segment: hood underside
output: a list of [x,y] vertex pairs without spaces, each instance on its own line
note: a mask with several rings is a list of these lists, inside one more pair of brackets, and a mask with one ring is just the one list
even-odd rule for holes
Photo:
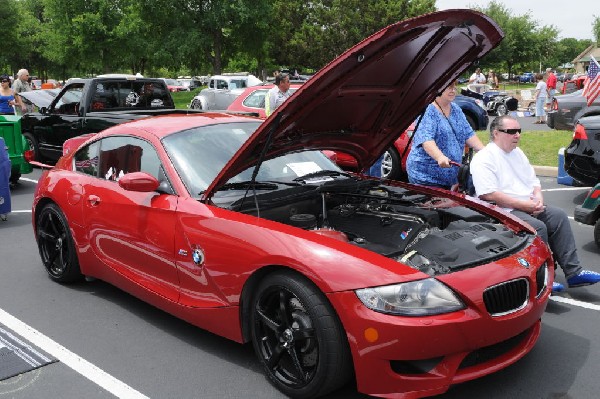
[[395,140],[436,96],[444,88],[473,63],[494,48],[503,39],[503,33],[494,21],[479,12],[468,10],[447,10],[399,22],[382,29],[345,52],[320,71],[296,92],[268,118],[232,158],[205,193],[207,197],[218,187],[237,174],[258,162],[264,150],[263,160],[273,158],[289,152],[317,149],[326,149],[344,152],[356,158],[360,169],[370,166]]

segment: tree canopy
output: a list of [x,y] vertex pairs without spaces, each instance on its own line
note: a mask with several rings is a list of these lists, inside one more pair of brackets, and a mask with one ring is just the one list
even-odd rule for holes
[[[436,10],[436,0],[316,0],[308,2],[294,2],[279,0],[4,0],[0,12],[0,31],[5,43],[11,43],[11,51],[0,52],[0,71],[13,74],[20,68],[28,68],[31,75],[64,79],[75,76],[88,76],[108,72],[139,73],[150,76],[196,75],[245,70],[264,76],[281,67],[318,70],[351,46],[389,24]],[[494,19],[507,35],[501,45],[480,61],[480,66],[508,72],[532,71],[569,62],[592,42],[568,38],[557,40],[558,30],[555,26],[541,26],[530,14],[515,15],[500,2],[493,1],[480,10]],[[600,18],[596,17],[592,29],[597,41],[600,37]]]

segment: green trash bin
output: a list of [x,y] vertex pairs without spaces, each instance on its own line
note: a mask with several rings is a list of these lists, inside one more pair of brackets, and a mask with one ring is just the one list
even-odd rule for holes
[[6,147],[8,147],[8,153],[11,164],[11,171],[10,182],[16,184],[23,173],[24,174],[31,173],[33,169],[25,157],[25,152],[29,150],[27,143],[21,131],[21,116],[17,115],[0,115],[0,135],[4,140]]

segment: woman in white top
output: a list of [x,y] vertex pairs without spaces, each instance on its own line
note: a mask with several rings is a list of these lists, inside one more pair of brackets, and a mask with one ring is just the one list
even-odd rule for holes
[[545,106],[547,91],[547,86],[544,80],[544,75],[539,72],[536,76],[537,83],[534,97],[536,102],[536,116],[537,120],[532,123],[537,124],[545,124],[546,122]]

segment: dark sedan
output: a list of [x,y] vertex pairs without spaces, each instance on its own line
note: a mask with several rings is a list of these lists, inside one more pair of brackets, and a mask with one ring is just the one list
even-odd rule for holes
[[577,123],[574,130],[573,140],[565,152],[565,170],[578,184],[589,186],[593,186],[600,182],[600,115],[581,118]]
[[582,89],[575,92],[555,97],[552,104],[552,109],[547,114],[547,125],[551,128],[559,130],[573,130],[574,126],[578,119],[585,116],[600,114],[600,96],[595,99],[591,106],[587,107],[587,99],[582,96]]

